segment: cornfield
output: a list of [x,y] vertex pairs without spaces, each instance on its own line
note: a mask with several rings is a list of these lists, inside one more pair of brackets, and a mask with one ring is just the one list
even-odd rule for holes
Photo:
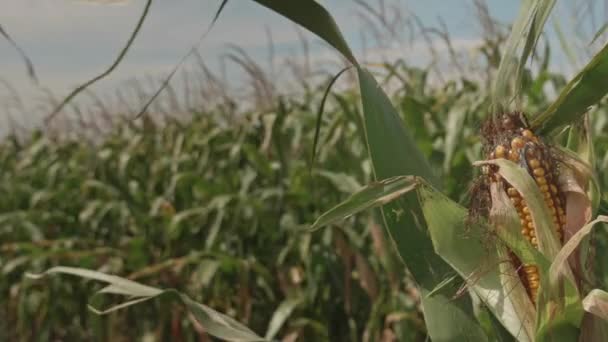
[[[205,341],[325,341],[608,341],[608,252],[608,235],[600,228],[608,219],[604,190],[608,184],[607,105],[608,45],[602,46],[570,80],[549,68],[551,46],[537,47],[556,1],[522,0],[520,14],[504,34],[498,33],[479,47],[487,69],[482,80],[462,74],[446,82],[431,82],[432,70],[409,66],[406,62],[364,63],[353,53],[330,13],[317,1],[254,0],[320,37],[341,55],[346,67],[323,83],[304,83],[300,93],[279,97],[262,81],[254,109],[238,109],[225,93],[216,105],[191,111],[185,120],[167,114],[160,120],[153,119],[151,101],[144,100],[135,120],[116,120],[98,139],[59,137],[42,129],[22,137],[13,134],[0,143],[0,340]],[[53,107],[49,120],[61,115],[92,81],[86,83]],[[331,88],[343,74],[354,76],[341,90]],[[206,68],[207,82],[221,88]],[[597,32],[594,42],[606,31],[606,25]],[[157,94],[171,87],[165,81]],[[220,21],[224,0],[215,18]]]

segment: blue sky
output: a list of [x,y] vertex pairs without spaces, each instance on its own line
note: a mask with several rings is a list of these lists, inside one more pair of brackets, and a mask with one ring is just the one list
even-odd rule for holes
[[[0,22],[33,60],[42,86],[50,88],[59,93],[65,92],[76,84],[94,75],[107,67],[126,40],[144,5],[144,0],[131,0],[122,5],[91,5],[85,1],[49,0],[3,0],[1,5]],[[210,21],[220,1],[202,0],[172,0],[154,2],[148,19],[141,34],[124,62],[110,79],[103,81],[103,88],[110,87],[120,81],[128,78],[166,71],[187,51]],[[201,47],[201,54],[207,59],[212,60],[219,54],[225,52],[227,44],[238,44],[255,57],[264,58],[267,51],[267,28],[271,33],[279,54],[298,47],[298,38],[293,24],[251,1],[238,0],[229,2],[220,20]],[[452,37],[456,39],[473,39],[479,36],[479,27],[473,19],[474,14],[471,0],[426,0],[404,2],[407,8],[417,14],[426,25],[436,25],[438,17],[442,17],[448,25]],[[360,43],[361,23],[356,14],[358,6],[351,0],[332,0],[323,2],[335,16],[346,37],[356,50]],[[30,86],[22,61],[6,42],[0,40],[0,77],[21,89]],[[516,1],[490,0],[491,11],[500,19],[508,23],[515,16],[517,9]],[[323,45],[313,40],[315,50],[326,49]],[[314,39],[311,34],[305,33],[306,37]]]
[[[127,39],[145,4],[145,0],[131,0],[119,5],[94,5],[85,0],[2,0],[0,7],[0,23],[30,56],[36,67],[41,87],[50,89],[58,96],[64,95],[75,86],[99,73],[109,66]],[[110,91],[125,80],[166,73],[197,40],[209,23],[220,2],[219,0],[156,0],[140,35],[124,61],[112,75],[94,87],[95,91]],[[216,67],[218,56],[226,52],[227,44],[237,44],[255,58],[263,61],[268,55],[267,30],[271,32],[278,55],[288,55],[299,48],[297,31],[294,24],[251,1],[231,0],[219,20],[200,48],[201,55],[211,67]],[[456,47],[471,47],[480,39],[482,30],[476,19],[472,0],[404,0],[396,2],[417,15],[426,26],[438,26],[438,17],[444,20]],[[0,80],[6,80],[27,99],[35,94],[41,96],[27,76],[22,60],[6,41],[0,39]],[[323,4],[330,10],[357,55],[361,53],[361,31],[366,30],[356,12],[360,7],[352,0],[324,0]],[[519,1],[505,0],[487,0],[491,15],[506,25],[513,21],[518,11]],[[426,60],[420,49],[398,49],[399,56],[413,63],[425,64]],[[303,32],[311,43],[313,55],[332,54],[331,50],[311,34]],[[5,87],[0,87],[0,99],[7,95]],[[369,0],[370,5],[376,4],[377,0]]]

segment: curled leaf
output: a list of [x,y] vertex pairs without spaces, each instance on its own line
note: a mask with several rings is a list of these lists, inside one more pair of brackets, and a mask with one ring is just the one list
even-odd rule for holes
[[579,245],[583,239],[585,237],[590,233],[594,225],[600,222],[608,223],[608,216],[599,216],[598,218],[592,221],[583,227],[574,235],[570,239],[563,247],[554,259],[550,267],[549,271],[550,279],[550,283],[554,284],[557,283],[559,277],[562,273],[567,264],[566,261],[568,258]]
[[187,308],[196,320],[205,330],[209,334],[228,341],[250,342],[261,341],[266,341],[248,328],[227,315],[220,313],[209,307],[194,301],[189,297],[173,289],[159,289],[148,286],[120,277],[106,274],[101,272],[79,268],[58,266],[60,267],[54,267],[40,274],[32,274],[26,275],[32,279],[39,279],[52,274],[67,274],[110,284],[97,293],[99,294],[108,293],[130,296],[130,300],[111,307],[105,310],[101,310],[88,306],[92,311],[101,315],[110,313],[161,296],[181,303]]
[[585,311],[593,314],[607,321],[608,321],[608,293],[602,290],[598,289],[594,289],[584,298],[583,302],[583,306]]

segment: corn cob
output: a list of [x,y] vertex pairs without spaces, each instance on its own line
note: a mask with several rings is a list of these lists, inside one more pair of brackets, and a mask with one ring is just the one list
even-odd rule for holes
[[[511,160],[526,169],[536,182],[544,196],[545,202],[552,213],[554,226],[559,240],[563,244],[563,232],[566,221],[564,206],[565,201],[557,186],[557,164],[549,151],[548,146],[528,126],[523,113],[508,113],[487,123],[482,130],[485,140],[486,158],[491,159],[502,158]],[[484,181],[486,185],[485,189],[489,189],[489,184],[498,182],[503,186],[507,194],[514,205],[520,218],[521,230],[522,234],[535,248],[539,248],[534,225],[529,209],[520,193],[513,187],[501,178],[495,167],[487,166],[483,168]],[[518,274],[528,293],[532,302],[536,302],[540,280],[537,266],[532,264],[522,264],[512,252],[511,257]]]

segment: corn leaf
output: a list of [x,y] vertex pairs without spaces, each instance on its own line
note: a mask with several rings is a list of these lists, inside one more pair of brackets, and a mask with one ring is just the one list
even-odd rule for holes
[[502,241],[515,253],[522,263],[534,264],[539,265],[539,269],[548,269],[550,263],[539,251],[534,248],[528,240],[524,238],[520,233],[519,219],[515,208],[506,194],[504,190],[495,184],[491,186],[492,200],[492,206],[490,214],[490,218],[493,226],[493,230]]
[[139,113],[135,115],[135,119],[141,117],[148,109],[156,99],[167,87],[177,72],[187,59],[189,57],[195,54],[205,38],[211,31],[211,30],[219,18],[220,15],[227,4],[228,0],[223,0],[220,4],[216,12],[209,25],[199,38],[196,44],[194,44],[188,52],[177,62],[158,88],[153,94],[145,103],[139,111]]
[[[476,340],[480,341],[488,339],[474,316],[469,296],[452,297],[458,289],[454,285],[433,296],[426,296],[445,280],[453,276],[454,271],[434,250],[425,225],[418,200],[414,193],[407,193],[396,201],[392,201],[382,208],[385,225],[396,246],[398,253],[418,284],[421,292],[425,322],[432,340]],[[440,184],[428,163],[420,151],[386,95],[369,72],[359,67],[358,72],[362,99],[367,142],[376,180],[403,175],[412,175],[422,177],[438,189]]]
[[[521,254],[516,245],[509,245],[524,263],[532,263],[537,265],[540,273],[541,283],[538,295],[536,330],[535,341],[553,341],[560,340],[567,341],[578,335],[578,329],[582,322],[583,315],[582,304],[572,272],[568,265],[563,265],[564,280],[557,283],[548,282],[550,265],[547,260],[554,260],[560,249],[558,240],[552,223],[553,221],[548,208],[538,187],[530,175],[523,168],[508,160],[501,159],[484,162],[485,163],[499,166],[499,174],[520,193],[530,209],[531,214],[539,244],[540,255],[534,252],[532,260]],[[528,245],[526,249],[530,252]]]
[[581,330],[580,341],[604,341],[608,340],[608,293],[599,289],[594,289],[588,293],[586,297],[583,300],[583,307],[586,312]]
[[[502,264],[496,249],[489,249],[484,244],[482,226],[465,227],[466,210],[453,202],[420,178],[409,176],[400,176],[374,183],[354,194],[347,200],[326,213],[313,226],[317,228],[382,204],[386,207],[403,199],[416,188],[422,207],[422,212],[432,238],[434,249],[461,277],[466,278],[467,282],[490,308],[492,312],[511,334],[522,341],[532,341],[534,332],[534,310],[529,301],[522,304],[514,304],[511,299],[519,292],[519,298],[528,298],[520,282],[512,282],[516,277],[513,268],[511,276],[503,276],[504,268],[497,267]],[[450,295],[454,296],[459,291],[460,281],[458,275],[445,276],[434,288],[424,292],[424,299],[431,308],[439,305],[446,296]],[[471,339],[484,338],[480,331],[467,331],[469,327],[477,328],[474,324],[458,329],[454,328],[450,329],[452,335],[444,334],[438,323],[434,332],[437,338]],[[452,318],[462,322],[468,322],[466,312],[456,311],[450,313]],[[437,316],[432,316],[427,324],[432,324]],[[404,240],[396,240],[396,243],[404,243]]]
[[98,314],[105,314],[128,307],[135,304],[158,297],[163,297],[175,301],[180,302],[191,312],[198,322],[205,330],[209,334],[222,339],[230,341],[266,341],[249,329],[232,318],[216,311],[207,306],[196,302],[187,296],[173,289],[159,289],[141,284],[130,280],[96,271],[79,268],[67,267],[60,266],[49,269],[41,274],[29,274],[28,277],[32,279],[37,279],[54,274],[67,274],[108,283],[109,285],[97,293],[104,294],[108,293],[129,296],[131,300],[109,308],[105,310],[91,309]]
[[98,75],[80,85],[67,95],[44,121],[49,122],[58,115],[65,106],[74,98],[95,83],[106,77],[115,70],[124,58],[138,35],[149,12],[153,0],[147,0],[141,15],[134,29],[128,39],[124,47],[123,47],[114,61],[107,69]]
[[372,160],[377,180],[402,175],[413,175],[422,177],[434,186],[440,188],[441,184],[429,164],[416,144],[408,130],[388,98],[371,74],[365,69],[359,68],[358,71],[365,123],[365,130],[370,156]]
[[[557,284],[558,280],[567,264],[567,261],[570,256],[581,243],[586,236],[591,232],[594,225],[601,222],[608,223],[608,216],[600,216],[584,226],[574,235],[570,238],[553,260],[549,270],[549,280],[551,284]],[[589,252],[588,249],[582,252]]]
[[[500,246],[488,248],[488,244],[492,242],[488,237],[488,228],[479,224],[466,225],[467,210],[449,199],[439,192],[428,186],[420,186],[418,190],[425,219],[429,229],[435,250],[447,262],[467,281],[467,285],[472,288],[503,326],[519,341],[532,341],[534,336],[534,309],[527,297],[527,295],[512,266],[510,270],[500,266],[510,266],[510,263],[500,262],[505,258],[499,252]],[[517,303],[512,299],[524,299]]]
[[596,158],[593,143],[592,131],[590,125],[590,119],[589,114],[585,114],[582,121],[570,127],[566,149],[561,148],[561,152],[567,157],[566,165],[581,165],[588,169],[589,186],[588,195],[591,199],[593,216],[597,213],[601,197],[601,192],[598,177],[596,171]]
[[260,4],[286,17],[317,35],[331,45],[353,64],[358,64],[357,61],[349,47],[334,20],[324,7],[315,1],[311,0],[288,1],[280,0],[253,0]]
[[[568,315],[573,311],[572,302],[574,302],[574,309],[578,309],[576,305],[581,303],[569,298],[576,297],[575,287],[567,281],[566,286],[567,291],[563,303],[558,300],[554,302],[550,302],[547,297],[545,288],[549,288],[547,280],[550,262],[543,254],[536,250],[520,232],[519,218],[514,206],[501,186],[492,184],[492,209],[490,214],[494,230],[499,238],[518,256],[522,263],[537,265],[540,274],[541,284],[537,300],[537,308],[534,341],[569,341],[576,340],[580,319],[573,323]],[[514,302],[523,298],[511,297]],[[529,301],[527,294],[525,299]]]
[[559,242],[553,224],[552,216],[544,200],[543,196],[535,182],[525,169],[510,161],[505,159],[497,159],[492,161],[482,162],[499,166],[499,174],[520,193],[530,209],[532,218],[535,226],[536,235],[538,238],[539,250],[548,260],[552,260],[559,251]]
[[532,127],[546,134],[554,133],[565,126],[578,121],[583,117],[590,107],[599,102],[608,92],[608,62],[608,44],[606,44],[578,74],[567,84],[558,97],[543,113],[533,119],[531,123]]
[[310,168],[314,166],[320,134],[320,130],[326,102],[332,88],[335,83],[343,73],[350,69],[350,66],[342,69],[338,73],[331,77],[325,90],[317,112],[317,118],[315,127],[315,131],[312,149]]
[[[416,248],[412,246],[407,246],[408,241],[404,235],[411,233],[409,243],[427,244],[427,242],[421,235],[414,225],[413,233],[400,230],[390,231],[392,235],[398,237],[394,240],[402,257],[407,258],[408,265],[412,259],[415,263],[410,268],[417,276],[424,275],[418,268],[430,264],[434,269],[443,271],[437,278],[418,278],[436,285],[426,288],[424,282],[421,286],[425,307],[436,311],[431,315],[426,316],[429,333],[439,340],[487,340],[476,322],[472,321],[468,313],[463,310],[455,310],[454,302],[466,309],[462,300],[466,295],[456,299],[452,298],[457,292],[460,281],[456,281],[456,277],[450,269],[439,268],[439,263],[428,255],[436,256],[436,254],[428,254],[428,250],[420,247],[427,247],[421,244]],[[385,218],[399,223],[404,221],[406,214],[403,203],[391,208],[395,210],[390,210],[392,204],[405,200],[416,200],[415,194],[409,192],[422,185],[428,187],[428,183],[418,177],[402,176],[377,182],[363,189],[333,209],[323,215],[315,224],[316,228],[384,203]],[[442,222],[432,221],[434,229],[430,230],[432,234],[438,234],[440,230],[447,230],[446,238],[452,238],[450,232],[454,232],[461,228],[464,222],[461,218],[452,216],[435,201],[428,204],[423,197],[423,207],[427,211],[425,217],[435,217],[439,219],[447,215],[449,222]],[[513,331],[520,329],[521,325],[513,324]],[[438,310],[443,304],[443,314]],[[385,188],[387,184],[391,186],[390,191]],[[451,322],[460,322],[452,326]],[[473,262],[478,263],[478,256]],[[392,215],[385,215],[388,211]],[[439,211],[443,215],[436,215]],[[405,251],[410,254],[404,256]],[[457,226],[448,226],[455,223]]]
[[313,231],[343,219],[361,211],[386,204],[395,199],[412,190],[416,185],[418,181],[416,177],[408,176],[399,176],[372,183],[349,197],[348,199],[321,215],[308,230]]
[[31,60],[25,52],[16,42],[1,24],[0,27],[0,34],[18,53],[25,64],[27,71],[29,77],[37,84],[38,80],[35,70],[34,65]]
[[302,302],[302,298],[289,298],[282,302],[276,310],[273,315],[269,324],[268,329],[265,335],[265,340],[273,340],[280,329],[287,320],[298,305]]
[[509,89],[514,89],[515,94],[519,90],[522,76],[525,65],[530,55],[533,51],[542,32],[547,19],[555,4],[555,0],[524,0],[521,4],[519,13],[514,23],[509,37],[506,43],[506,47],[501,60],[493,89],[492,102],[496,106],[495,110],[500,110],[506,108],[513,94]]
[[595,315],[607,321],[608,321],[608,292],[598,289],[594,289],[587,295],[583,301],[583,306],[586,311]]
[[[488,339],[475,318],[469,297],[463,296],[457,299],[450,298],[449,294],[442,293],[429,297],[425,296],[445,279],[453,275],[452,269],[434,251],[424,225],[420,220],[421,213],[415,194],[406,194],[399,203],[393,202],[382,209],[386,225],[401,257],[419,285],[423,296],[423,309],[429,333],[432,340],[471,340],[482,341]],[[411,175],[424,177],[435,186],[440,186],[436,176],[404,125],[388,98],[368,71],[358,66],[358,71],[365,121],[365,130],[369,152],[373,163],[376,179],[383,179],[404,175]],[[323,39],[339,51],[352,63],[358,65],[355,58],[329,13],[315,1],[307,1],[287,2],[279,0],[255,0],[256,2],[277,12],[308,29]],[[361,206],[354,206],[350,209],[361,208]]]

